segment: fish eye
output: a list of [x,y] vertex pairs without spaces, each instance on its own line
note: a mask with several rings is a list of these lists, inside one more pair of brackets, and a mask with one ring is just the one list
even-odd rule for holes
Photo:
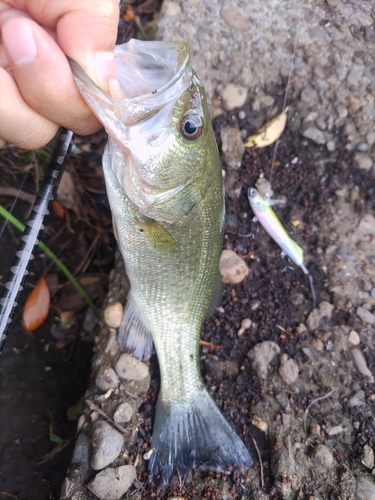
[[203,126],[201,118],[197,114],[188,113],[182,120],[180,124],[180,130],[182,134],[186,139],[191,140],[196,140],[202,134]]
[[248,191],[248,197],[252,197],[251,198],[255,196],[256,194],[256,189],[254,188],[249,188]]

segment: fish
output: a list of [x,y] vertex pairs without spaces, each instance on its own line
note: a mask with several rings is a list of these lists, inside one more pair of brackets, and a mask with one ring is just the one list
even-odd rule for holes
[[108,132],[108,141],[103,157],[103,169],[115,232],[131,285],[119,334],[120,347],[139,359],[149,359],[154,344],[160,368],[161,384],[157,402],[148,464],[149,480],[159,488],[167,486],[175,472],[184,475],[188,470],[196,468],[225,472],[229,465],[248,470],[253,464],[253,459],[244,444],[221,413],[204,386],[199,365],[199,340],[202,323],[221,298],[221,279],[218,268],[222,247],[225,211],[222,175],[219,155],[209,115],[203,86],[191,66],[189,47],[186,42],[146,42],[132,39],[127,43],[116,47],[114,52],[118,76],[109,78],[109,94],[102,91],[75,62],[70,63],[76,83],[84,99]]
[[316,307],[317,299],[313,278],[304,263],[304,251],[300,245],[291,238],[281,223],[271,206],[280,202],[279,200],[275,200],[264,198],[255,187],[249,187],[247,193],[249,202],[255,216],[255,220],[259,221],[260,223],[266,231],[282,250],[283,254],[288,256],[308,277],[312,294],[313,302],[313,306]]

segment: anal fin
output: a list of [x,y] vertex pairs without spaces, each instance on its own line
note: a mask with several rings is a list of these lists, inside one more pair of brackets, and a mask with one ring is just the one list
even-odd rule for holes
[[121,351],[129,352],[138,359],[143,360],[147,360],[151,357],[153,346],[153,341],[150,333],[143,323],[136,308],[133,303],[129,296],[125,309],[123,319],[118,332],[118,339]]

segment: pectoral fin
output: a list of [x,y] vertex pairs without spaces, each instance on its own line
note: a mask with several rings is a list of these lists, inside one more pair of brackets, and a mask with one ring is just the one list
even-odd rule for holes
[[150,333],[144,325],[137,310],[129,296],[125,309],[123,320],[119,328],[118,337],[120,348],[123,351],[129,352],[138,359],[143,360],[148,360],[151,356],[153,343],[152,338]]
[[160,223],[152,219],[148,219],[147,222],[136,220],[136,223],[145,234],[145,235],[151,242],[153,246],[157,249],[163,250],[167,250],[173,253],[180,253],[180,249],[172,236]]

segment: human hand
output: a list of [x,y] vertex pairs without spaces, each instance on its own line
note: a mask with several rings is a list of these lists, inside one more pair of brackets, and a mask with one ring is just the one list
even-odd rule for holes
[[54,136],[61,125],[79,134],[90,134],[99,129],[100,125],[80,96],[75,84],[66,55],[73,59],[106,91],[108,76],[114,74],[113,48],[116,40],[119,11],[117,0],[0,0],[0,148],[7,142],[30,150],[43,146]]

